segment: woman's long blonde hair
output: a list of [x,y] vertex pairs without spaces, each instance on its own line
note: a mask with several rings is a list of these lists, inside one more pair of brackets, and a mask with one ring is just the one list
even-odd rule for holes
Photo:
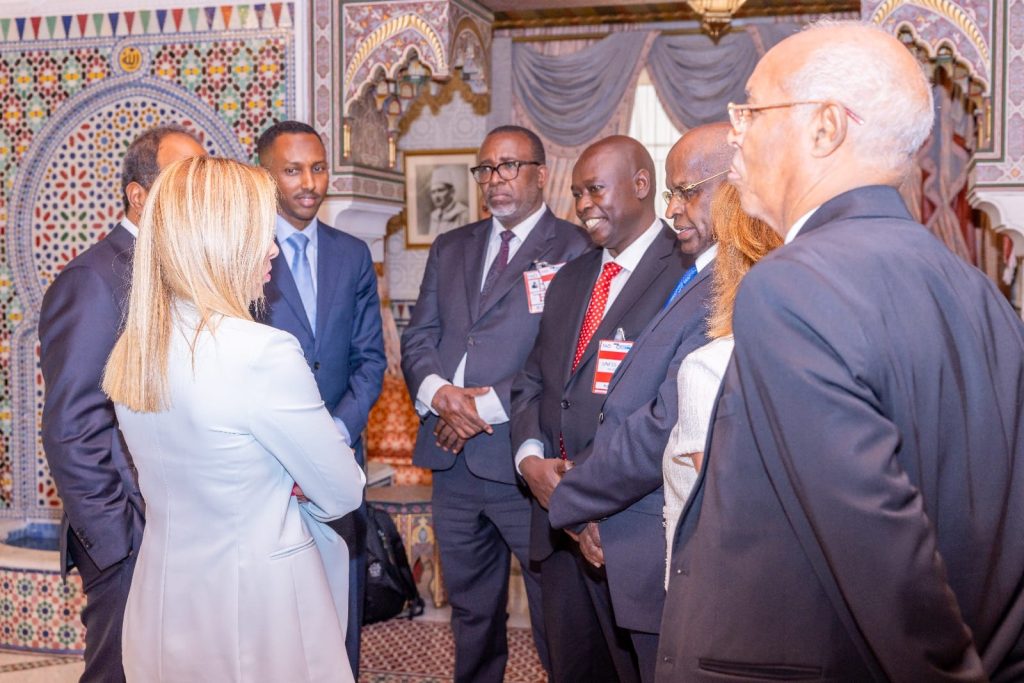
[[716,338],[731,334],[735,299],[741,280],[754,264],[771,251],[782,244],[782,238],[767,224],[746,214],[740,206],[739,194],[735,187],[724,182],[717,191],[712,201],[711,208],[712,223],[719,245],[713,274],[711,312],[709,318],[709,337]]
[[125,328],[106,365],[102,388],[112,400],[138,412],[159,412],[168,408],[167,383],[168,356],[174,327],[175,304],[185,302],[196,308],[199,322],[191,343],[216,315],[252,320],[250,309],[274,235],[276,208],[276,185],[267,171],[228,159],[203,156],[178,161],[165,168],[153,184],[144,207],[135,248],[132,283]]

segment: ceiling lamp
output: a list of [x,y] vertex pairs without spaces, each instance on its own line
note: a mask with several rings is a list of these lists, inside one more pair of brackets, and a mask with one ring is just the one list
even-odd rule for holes
[[702,18],[702,30],[710,36],[716,44],[722,35],[729,30],[732,16],[747,0],[686,0],[690,6]]

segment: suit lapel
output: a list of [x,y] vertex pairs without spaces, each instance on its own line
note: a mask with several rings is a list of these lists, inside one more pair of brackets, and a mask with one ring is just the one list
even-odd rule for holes
[[318,346],[325,330],[328,326],[332,302],[338,287],[343,255],[337,240],[328,232],[333,229],[325,226],[317,220],[318,239],[317,260],[317,327],[314,344]]
[[523,281],[523,272],[527,270],[550,250],[550,242],[555,238],[554,218],[550,211],[546,209],[540,220],[517,251],[503,273],[498,279],[486,300],[480,303],[480,318],[490,308],[496,304],[516,284]]
[[285,252],[282,248],[280,256],[272,260],[271,285],[276,288],[281,298],[292,310],[296,317],[301,323],[305,331],[310,338],[314,336],[291,272],[286,261],[287,257]]
[[478,317],[478,310],[481,286],[483,281],[483,268],[486,255],[488,238],[491,232],[493,220],[488,220],[480,223],[473,229],[469,238],[465,241],[463,261],[466,295],[466,299],[469,309],[469,319],[475,322]]
[[[596,351],[600,340],[612,338],[621,320],[645,294],[651,285],[667,266],[666,259],[676,253],[677,247],[674,235],[667,230],[662,222],[663,229],[652,244],[648,248],[638,265],[606,314],[586,347],[577,369],[582,368]],[[631,331],[635,334],[640,331]]]
[[645,342],[649,332],[657,328],[666,317],[693,291],[697,288],[698,284],[712,275],[714,268],[714,260],[703,269],[668,306],[663,308],[652,320],[636,344],[626,356],[622,363],[613,375],[609,385],[608,394],[612,392],[618,381],[637,354],[636,352],[641,344]]

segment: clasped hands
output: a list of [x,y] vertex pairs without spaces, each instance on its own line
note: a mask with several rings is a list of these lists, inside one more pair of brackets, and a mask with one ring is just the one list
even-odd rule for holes
[[[572,461],[559,458],[544,458],[532,456],[521,460],[520,470],[532,493],[543,508],[548,509],[551,495],[565,473],[573,467]],[[572,539],[578,543],[584,558],[594,566],[599,568],[605,564],[598,525],[590,521],[579,534],[568,529],[564,530]]]
[[479,387],[465,388],[446,384],[435,393],[431,403],[433,410],[438,414],[439,418],[433,432],[438,446],[445,450],[456,454],[460,452],[467,440],[482,432],[493,434],[493,428],[479,416],[474,399],[489,392],[491,387]]

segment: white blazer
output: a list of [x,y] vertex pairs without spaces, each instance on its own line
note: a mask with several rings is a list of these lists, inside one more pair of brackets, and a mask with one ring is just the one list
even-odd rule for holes
[[[244,681],[353,681],[344,643],[345,638],[345,596],[332,595],[323,560],[291,487],[297,482],[311,502],[305,510],[318,520],[334,519],[358,508],[366,478],[325,408],[297,341],[291,334],[254,322],[225,318],[193,341],[197,315],[190,306],[180,306],[177,329],[168,358],[169,409],[161,413],[135,413],[117,404],[118,421],[136,465],[146,508],[146,526],[129,594],[123,626],[123,663],[128,680],[145,682]],[[331,539],[347,554],[343,541],[334,534]],[[333,534],[325,524],[315,532]]]

